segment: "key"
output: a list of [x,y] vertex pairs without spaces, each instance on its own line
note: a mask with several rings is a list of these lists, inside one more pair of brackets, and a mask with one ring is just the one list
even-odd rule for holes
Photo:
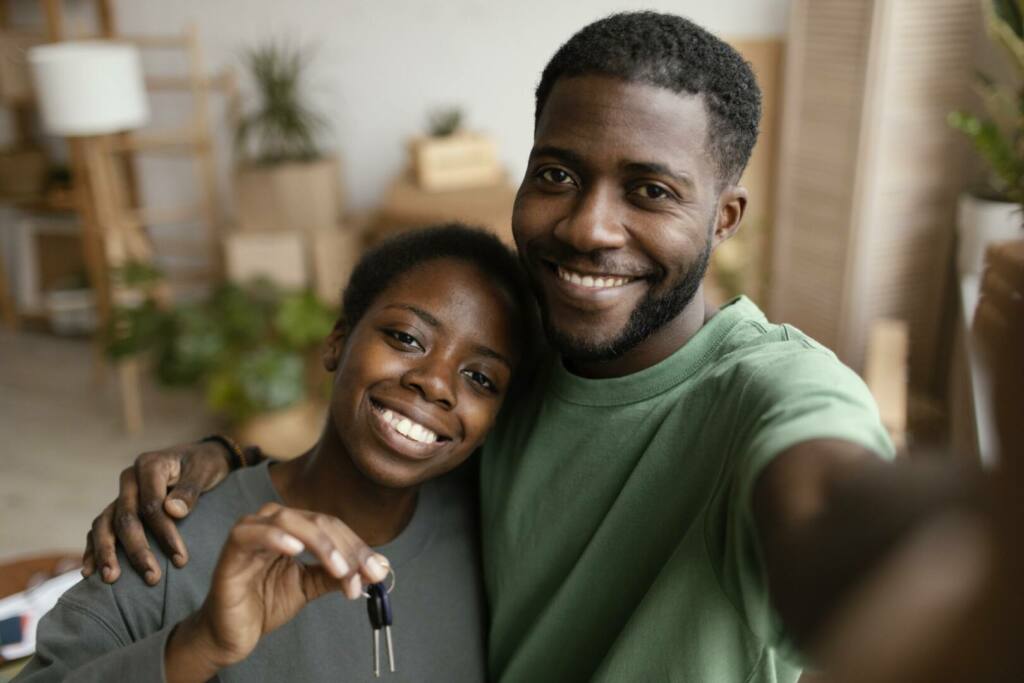
[[381,582],[367,586],[367,610],[373,632],[373,643],[374,673],[375,677],[380,677],[380,630],[384,628],[385,634],[390,673],[395,673],[393,645],[390,627],[393,622],[392,610],[386,587]]

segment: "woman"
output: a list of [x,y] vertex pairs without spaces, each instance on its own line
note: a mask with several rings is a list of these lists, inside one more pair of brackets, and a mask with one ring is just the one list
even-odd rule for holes
[[179,527],[193,557],[179,569],[160,553],[161,577],[156,591],[132,574],[109,586],[95,574],[68,592],[39,625],[36,655],[17,680],[166,680],[171,681],[346,680],[372,677],[371,627],[362,598],[364,587],[394,574],[393,607],[396,680],[483,680],[485,618],[471,477],[453,471],[477,448],[496,418],[531,336],[527,322],[531,298],[514,257],[496,238],[481,231],[451,225],[409,234],[386,242],[359,262],[345,291],[341,318],[327,341],[323,364],[334,376],[329,415],[317,445],[294,461],[239,470],[211,493]]

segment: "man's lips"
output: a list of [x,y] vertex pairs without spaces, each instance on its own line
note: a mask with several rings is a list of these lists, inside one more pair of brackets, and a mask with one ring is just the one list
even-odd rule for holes
[[645,285],[648,279],[631,273],[590,270],[586,271],[568,267],[549,261],[544,261],[550,281],[550,287],[562,298],[575,307],[603,309],[615,305],[626,295]]

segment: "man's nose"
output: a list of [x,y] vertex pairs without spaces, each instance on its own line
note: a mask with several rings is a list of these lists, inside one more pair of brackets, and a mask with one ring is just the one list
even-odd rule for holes
[[454,408],[457,404],[456,394],[454,387],[457,372],[443,359],[434,360],[424,359],[424,361],[411,368],[403,375],[402,385],[416,392],[427,401],[448,409]]
[[557,239],[571,246],[578,252],[585,253],[608,249],[620,248],[626,244],[626,232],[624,226],[624,209],[621,205],[622,200],[617,190],[613,188],[594,187],[580,193],[572,212],[556,224],[554,234]]

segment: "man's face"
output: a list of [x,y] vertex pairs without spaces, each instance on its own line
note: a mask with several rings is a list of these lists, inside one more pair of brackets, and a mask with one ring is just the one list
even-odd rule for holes
[[520,254],[539,294],[548,334],[565,357],[581,364],[618,360],[624,371],[636,371],[678,347],[685,339],[671,344],[687,321],[684,311],[697,293],[712,249],[737,227],[746,197],[733,198],[734,188],[720,195],[715,165],[707,154],[708,120],[702,99],[654,86],[626,82],[612,77],[587,75],[557,81],[538,122],[528,168],[514,205],[513,230]]

